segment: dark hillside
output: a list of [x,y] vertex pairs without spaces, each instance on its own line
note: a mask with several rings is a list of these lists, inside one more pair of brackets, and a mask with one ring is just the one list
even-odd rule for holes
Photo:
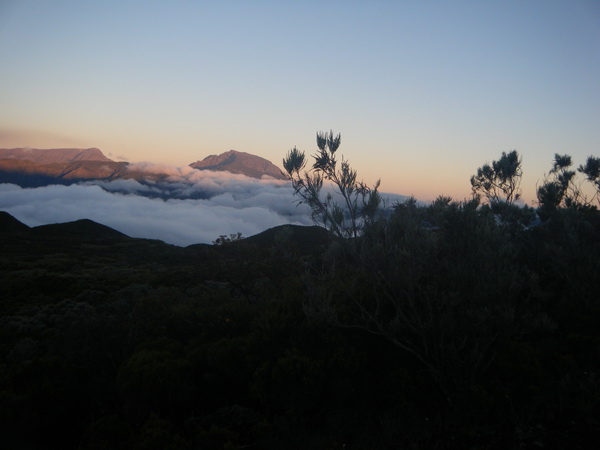
[[426,208],[407,203],[396,208],[390,217],[370,223],[363,236],[351,241],[334,240],[320,227],[281,226],[242,240],[181,248],[158,241],[132,238],[88,220],[30,228],[0,213],[0,440],[7,449],[252,448],[270,449],[341,448],[533,449],[592,448],[600,429],[600,301],[597,278],[600,268],[600,225],[596,211],[558,215],[550,222],[527,231],[498,222],[488,209],[449,203]]
[[0,211],[0,233],[4,233],[25,232],[29,230],[29,227],[16,219],[5,211]]
[[329,242],[329,237],[328,233],[324,228],[315,226],[282,225],[277,227],[272,228],[253,236],[246,238],[245,241],[260,246],[271,246],[287,241],[301,248],[313,248],[325,245]]
[[63,238],[82,238],[88,240],[118,240],[128,238],[125,234],[104,225],[99,224],[88,219],[81,219],[76,221],[65,223],[53,224],[38,226],[31,229],[32,234],[42,237]]

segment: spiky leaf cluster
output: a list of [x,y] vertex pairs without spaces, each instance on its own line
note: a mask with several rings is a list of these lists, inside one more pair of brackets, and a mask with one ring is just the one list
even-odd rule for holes
[[[346,238],[359,236],[363,226],[375,217],[381,203],[381,198],[378,192],[379,180],[372,189],[361,181],[357,181],[357,173],[343,157],[339,164],[335,154],[341,143],[341,135],[331,132],[318,132],[316,136],[317,152],[313,157],[314,162],[311,170],[302,172],[306,163],[304,153],[299,151],[295,147],[289,151],[283,162],[284,167],[293,186],[294,194],[300,197],[299,203],[307,204],[310,208],[313,221],[329,229],[337,236]],[[322,190],[324,181],[330,182],[341,197],[341,204],[337,201],[331,193],[322,196]]]
[[586,161],[586,165],[580,165],[578,169],[579,172],[584,174],[587,180],[592,183],[596,191],[594,196],[600,204],[600,158],[592,156],[589,156]]
[[566,154],[563,155],[555,154],[551,169],[545,179],[543,184],[538,188],[537,193],[538,202],[543,212],[548,212],[554,210],[560,206],[571,207],[580,204],[582,200],[582,195],[580,190],[575,183],[576,172],[568,169],[572,166],[572,160],[570,156]]
[[522,175],[521,160],[516,149],[508,153],[503,152],[501,158],[497,161],[493,161],[491,165],[486,163],[481,167],[477,169],[477,173],[470,178],[473,194],[477,196],[483,195],[490,204],[496,204],[500,202],[504,202],[511,204],[518,200],[521,195],[520,183]]

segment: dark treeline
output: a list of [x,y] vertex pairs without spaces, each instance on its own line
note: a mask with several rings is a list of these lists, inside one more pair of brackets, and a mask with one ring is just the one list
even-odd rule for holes
[[[316,163],[326,181],[328,166],[343,171],[337,181],[351,181],[348,208],[338,208],[332,198],[318,203],[319,180],[301,172],[304,166],[301,153],[289,154],[286,169],[296,181],[295,188],[328,231],[320,227],[280,227],[247,239],[221,239],[220,245],[177,248],[156,241],[134,240],[105,230],[95,233],[86,222],[87,237],[58,229],[28,229],[3,216],[0,291],[0,440],[3,448],[156,449],[314,448],[417,449],[594,448],[600,428],[600,295],[600,213],[590,202],[545,202],[545,209],[520,208],[505,199],[488,201],[484,194],[459,203],[443,197],[424,207],[410,200],[381,215],[377,190],[358,183],[350,168],[335,164],[334,151]],[[471,180],[475,191],[487,175],[498,178],[501,168],[491,165]],[[321,141],[323,152],[336,144],[333,134]],[[510,153],[494,163],[515,163]],[[519,185],[508,185],[515,200]]]

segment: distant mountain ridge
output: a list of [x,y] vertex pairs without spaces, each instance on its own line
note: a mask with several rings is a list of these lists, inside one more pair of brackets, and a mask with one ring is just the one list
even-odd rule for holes
[[40,149],[28,148],[15,148],[11,149],[0,149],[0,160],[24,160],[31,161],[38,164],[50,164],[65,163],[79,161],[92,161],[115,162],[108,158],[97,148],[90,148],[86,149],[72,148]]
[[[129,169],[130,163],[114,161],[107,157],[97,148],[80,149],[74,148],[36,149],[30,148],[15,148],[11,149],[0,149],[0,183],[12,183],[25,187],[36,187],[52,184],[68,184],[83,180],[96,180],[134,179],[141,182],[146,178],[155,180],[168,177],[168,175],[158,173],[150,174]],[[189,164],[190,167],[201,170],[225,171],[236,174],[240,174],[259,179],[265,176],[277,179],[286,179],[281,170],[269,161],[258,156],[247,153],[231,150],[220,155],[211,155],[199,161]]]
[[66,184],[80,180],[103,179],[112,179],[124,177],[128,163],[114,161],[105,156],[98,148],[80,149],[74,148],[39,149],[27,148],[14,148],[12,149],[0,149],[0,182],[7,182],[17,184],[24,187],[34,187],[57,183]]

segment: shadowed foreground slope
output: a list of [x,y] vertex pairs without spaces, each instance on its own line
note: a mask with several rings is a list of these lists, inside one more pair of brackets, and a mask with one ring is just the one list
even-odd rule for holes
[[[152,240],[134,239],[87,220],[30,229],[5,213],[0,216],[0,440],[6,449],[67,448],[98,449],[303,448],[590,448],[599,430],[600,310],[596,278],[600,268],[599,224],[596,216],[566,217],[535,229],[518,231],[500,226],[492,217],[467,207],[421,208],[411,205],[397,209],[384,229],[374,223],[369,235],[348,245],[330,238],[321,228],[282,226],[237,242],[180,248]],[[392,293],[413,304],[414,329],[394,331],[399,338],[418,337],[440,361],[436,372],[428,371],[423,362],[362,321],[357,305],[382,307],[372,319],[393,328],[395,310],[384,300]],[[485,371],[464,371],[475,366],[470,358],[489,336],[498,336],[486,349],[495,352]],[[435,225],[435,232],[420,226],[424,219]]]

